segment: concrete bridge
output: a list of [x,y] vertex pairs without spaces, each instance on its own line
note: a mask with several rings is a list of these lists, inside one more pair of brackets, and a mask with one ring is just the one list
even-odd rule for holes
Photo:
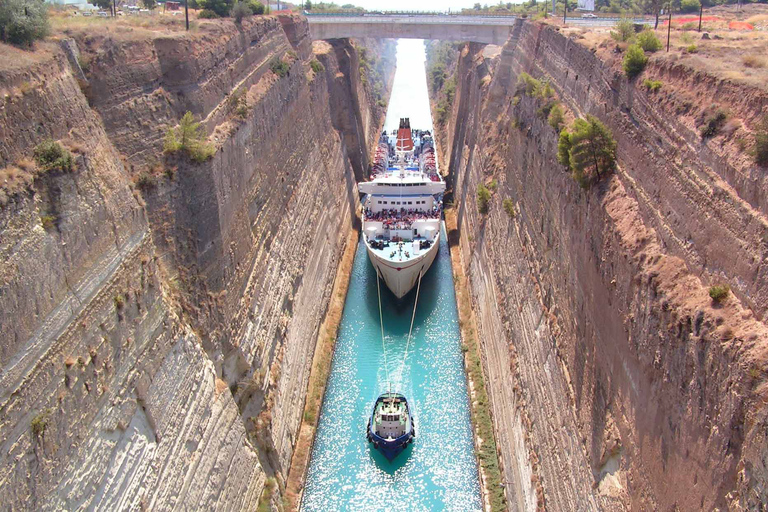
[[508,38],[516,19],[512,16],[475,16],[440,14],[307,14],[312,38],[316,40],[344,38],[405,38],[459,41],[468,41],[500,45],[504,44]]

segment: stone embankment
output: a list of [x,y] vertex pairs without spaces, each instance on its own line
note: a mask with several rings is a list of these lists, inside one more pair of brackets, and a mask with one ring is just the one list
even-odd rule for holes
[[[469,44],[456,54],[457,93],[438,139],[452,180],[463,258],[470,281],[509,506],[513,509],[590,510],[754,509],[768,501],[766,345],[766,250],[765,173],[745,158],[737,158],[728,133],[703,141],[696,126],[714,101],[749,129],[767,104],[765,92],[651,61],[645,75],[663,80],[663,93],[652,93],[623,77],[619,58],[606,59],[548,25],[522,20],[500,52]],[[618,142],[616,173],[584,191],[557,160],[558,133],[540,113],[541,101],[518,91],[518,80],[522,72],[550,82],[569,119],[591,113],[611,128]],[[728,283],[733,293],[720,304],[709,299],[708,288],[717,283]],[[491,192],[487,215],[479,211],[477,190],[483,183]]]
[[[77,34],[63,44],[45,42],[33,53],[2,47],[10,57],[0,70],[0,166],[5,180],[0,200],[0,501],[9,509],[256,509],[268,476],[282,489],[298,433],[317,332],[331,294],[336,268],[358,207],[355,176],[362,176],[384,118],[380,95],[387,96],[394,68],[393,42],[310,43],[306,22],[298,17],[255,17],[236,28],[231,22],[210,22],[193,34],[114,33],[109,36]],[[188,110],[203,122],[217,153],[202,164],[162,154],[164,135]],[[30,161],[35,147],[45,139],[57,140],[75,156],[75,170],[42,172]],[[365,45],[369,67],[360,72],[359,46]],[[288,64],[284,73],[274,69],[277,59]],[[366,78],[375,69],[378,82]],[[277,504],[281,493],[269,491]]]

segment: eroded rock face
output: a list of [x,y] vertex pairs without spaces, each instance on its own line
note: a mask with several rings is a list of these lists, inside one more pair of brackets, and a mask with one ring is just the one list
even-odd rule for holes
[[[686,97],[671,98],[661,106],[598,56],[544,24],[520,23],[498,57],[484,58],[481,47],[467,46],[459,57],[457,95],[444,143],[459,211],[460,247],[469,273],[510,504],[521,511],[537,504],[555,510],[599,509],[750,508],[766,499],[766,461],[765,354],[766,326],[756,318],[763,313],[764,222],[762,201],[723,151],[701,144],[688,118],[675,116],[669,105]],[[598,186],[584,192],[557,161],[557,133],[540,114],[534,97],[514,97],[521,72],[549,80],[571,115],[595,114],[612,129],[618,142],[618,171]],[[731,282],[736,294],[721,305],[712,304],[706,289],[720,278]],[[498,184],[486,216],[478,213],[476,187],[495,178]],[[514,201],[514,219],[501,207],[504,199]]]
[[[381,56],[387,91],[394,67],[394,44],[337,42],[338,51],[320,44],[313,53],[304,22],[297,18],[253,17],[239,32],[218,23],[202,34],[128,39],[75,36],[78,47],[88,64],[86,84],[60,47],[46,42],[34,55],[8,48],[14,64],[0,73],[0,90],[6,102],[0,112],[0,167],[19,164],[44,139],[60,140],[76,156],[74,172],[37,173],[28,186],[4,195],[0,218],[0,444],[0,500],[6,507],[64,509],[256,509],[267,475],[286,475],[299,425],[318,326],[327,305],[338,258],[358,205],[354,174],[367,163],[368,145],[376,140],[384,115],[369,87],[359,81],[355,43]],[[166,159],[160,151],[164,134],[188,110],[201,119],[218,151],[211,160],[197,165],[182,157]],[[281,57],[291,64],[286,76],[278,78],[269,65]],[[132,182],[141,171],[153,174],[152,184],[141,191]],[[246,95],[247,113],[236,114],[232,95]],[[310,71],[312,58],[324,64],[321,73]],[[338,50],[353,57],[340,63]],[[343,85],[350,96],[334,90]]]

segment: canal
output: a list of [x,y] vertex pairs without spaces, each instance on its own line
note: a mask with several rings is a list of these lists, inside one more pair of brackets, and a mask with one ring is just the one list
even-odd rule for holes
[[[385,341],[392,390],[404,393],[413,407],[417,441],[390,463],[368,444],[365,435],[367,421],[376,397],[387,390],[388,376],[380,330],[376,275],[361,241],[357,249],[334,356],[307,476],[301,507],[303,511],[358,510],[481,510],[480,490],[471,429],[467,387],[462,360],[457,312],[449,253],[443,228],[438,257],[422,280],[410,348],[404,361],[405,348],[416,292],[412,291],[400,301],[381,283]],[[410,117],[412,127],[424,129],[432,126],[428,102],[423,41],[401,39],[398,43],[397,68],[385,127],[391,130],[401,117]]]

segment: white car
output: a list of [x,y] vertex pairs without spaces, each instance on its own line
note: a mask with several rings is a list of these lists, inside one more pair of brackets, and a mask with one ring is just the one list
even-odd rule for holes
[[108,17],[108,13],[104,11],[99,11],[98,13],[97,11],[97,16],[102,17]]
[[581,15],[582,18],[598,18],[598,16],[592,13],[586,13]]

